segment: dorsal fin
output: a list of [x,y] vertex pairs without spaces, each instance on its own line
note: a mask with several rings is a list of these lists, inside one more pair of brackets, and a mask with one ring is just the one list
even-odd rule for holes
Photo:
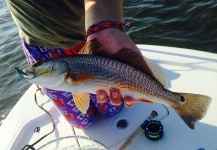
[[117,54],[112,55],[112,58],[116,58],[115,59],[132,66],[141,71],[148,74],[149,75],[153,77],[157,80],[165,87],[168,85],[168,81],[167,78],[158,65],[147,58],[138,54],[137,52],[130,50],[126,48],[123,48],[116,53]]
[[155,78],[165,87],[169,86],[168,85],[168,80],[166,76],[162,70],[160,69],[159,65],[150,60],[144,56],[143,57],[144,59],[147,64],[151,70],[152,73]]
[[86,54],[101,55],[99,56],[104,55],[110,55],[104,52],[106,51],[103,51],[103,49],[100,49],[102,45],[100,44],[96,38],[94,39],[93,40],[86,43],[83,47],[78,53],[79,54]]
[[79,54],[89,54],[107,57],[114,59],[129,65],[151,76],[157,80],[165,87],[168,85],[168,81],[165,75],[156,63],[154,63],[150,60],[145,57],[142,56],[136,52],[131,50],[127,48],[123,48],[116,53],[112,55],[107,53],[106,52],[105,50],[101,49],[101,45],[96,38],[91,41],[87,42],[83,48],[79,51]]

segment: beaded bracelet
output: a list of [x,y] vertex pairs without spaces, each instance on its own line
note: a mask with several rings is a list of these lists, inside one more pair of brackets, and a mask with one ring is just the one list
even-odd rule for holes
[[126,18],[122,23],[114,22],[116,21],[106,20],[102,21],[98,23],[96,23],[90,26],[87,31],[85,38],[85,42],[87,39],[87,38],[90,34],[95,33],[102,30],[109,28],[116,28],[122,30],[120,31],[124,31],[124,26],[130,25],[129,24],[133,21],[131,20]]

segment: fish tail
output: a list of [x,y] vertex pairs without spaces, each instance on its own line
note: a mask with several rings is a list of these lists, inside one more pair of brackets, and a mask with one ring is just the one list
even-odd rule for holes
[[196,94],[184,93],[179,93],[180,97],[181,105],[177,107],[173,107],[173,108],[179,115],[188,126],[192,129],[194,129],[194,127],[195,123],[201,119],[205,116],[211,102],[211,98],[207,96],[203,95]]

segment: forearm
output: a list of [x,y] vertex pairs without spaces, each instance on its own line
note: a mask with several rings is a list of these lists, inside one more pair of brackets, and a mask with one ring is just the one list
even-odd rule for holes
[[[101,21],[108,20],[115,21],[121,23],[122,21],[123,16],[122,7],[123,0],[85,0],[85,24],[86,30],[92,25]],[[87,42],[95,38],[97,38],[101,44],[103,49],[109,53],[112,54],[117,53],[120,49],[125,48],[127,48],[135,51],[139,53],[140,53],[139,49],[136,46],[133,41],[129,38],[127,34],[119,29],[115,28],[107,28],[107,29],[99,31],[89,35],[87,38]]]
[[121,0],[85,0],[85,29],[87,30],[88,27],[95,23],[105,20],[110,20],[114,21],[121,22],[123,17],[122,9],[122,5],[123,1]]

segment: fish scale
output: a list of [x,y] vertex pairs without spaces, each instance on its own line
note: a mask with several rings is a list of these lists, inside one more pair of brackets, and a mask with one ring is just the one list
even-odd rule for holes
[[[122,90],[122,92],[127,91],[131,91],[143,94],[150,96],[154,98],[167,99],[171,99],[170,97],[172,96],[179,100],[179,98],[177,94],[170,91],[166,90],[157,82],[153,79],[147,75],[136,69],[132,67],[112,59],[100,57],[98,56],[91,56],[91,54],[88,58],[86,55],[80,55],[78,60],[76,56],[72,61],[70,61],[69,66],[75,74],[93,74],[97,77],[95,78],[101,80],[101,82],[104,81],[104,85],[106,85],[110,87],[111,88],[117,88]],[[117,84],[113,85],[110,84],[111,81],[114,81],[116,83],[125,83],[125,85],[121,84]],[[95,81],[93,80],[94,81],[88,84],[93,84],[89,86],[96,86],[98,85],[94,85]],[[129,70],[130,74],[127,72]]]
[[[95,95],[97,90],[105,90],[108,94],[110,89],[115,88],[120,89],[122,97],[132,96],[136,102],[148,102],[155,101],[169,106],[174,109],[188,126],[193,129],[196,122],[204,117],[211,101],[211,98],[205,95],[186,93],[180,93],[171,91],[165,88],[167,80],[166,80],[162,73],[156,65],[146,58],[140,57],[131,51],[124,49],[112,56],[97,53],[89,54],[81,54],[72,56],[55,58],[41,63],[34,66],[30,66],[22,71],[17,69],[18,73],[27,80],[35,84],[51,89],[72,92],[73,94],[73,99],[77,107],[82,113],[86,113],[89,105],[89,95],[83,93],[91,92]],[[87,43],[83,50],[93,51],[97,49],[95,41],[92,41],[92,43]],[[125,59],[130,60],[129,64]]]

